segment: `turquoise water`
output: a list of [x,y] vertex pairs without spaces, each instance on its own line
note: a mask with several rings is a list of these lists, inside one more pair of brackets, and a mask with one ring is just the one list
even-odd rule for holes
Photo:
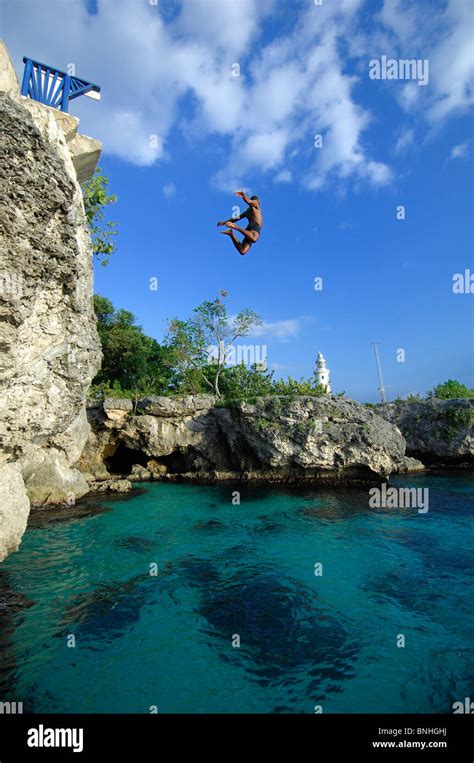
[[[153,705],[161,712],[313,712],[316,704],[326,712],[451,712],[452,703],[472,695],[474,655],[473,561],[472,557],[474,486],[471,475],[392,478],[392,485],[430,487],[430,511],[369,509],[367,491],[146,483],[128,500],[104,502],[107,510],[67,521],[33,522],[19,550],[0,567],[0,601],[3,624],[0,637],[0,700],[23,701],[25,712],[149,712]],[[241,489],[241,505],[232,504],[232,491]],[[314,575],[317,563],[322,564],[322,575]],[[76,647],[67,646],[72,633]]]

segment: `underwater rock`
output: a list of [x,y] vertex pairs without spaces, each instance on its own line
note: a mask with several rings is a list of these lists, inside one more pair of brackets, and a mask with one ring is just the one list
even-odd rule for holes
[[[316,595],[302,584],[270,574],[247,570],[228,579],[221,575],[217,585],[203,587],[200,613],[209,623],[208,635],[220,637],[216,645],[223,659],[237,662],[259,682],[265,685],[270,681],[289,681],[294,671],[306,671],[316,687],[320,681],[335,681],[352,675],[354,659],[358,650],[338,616],[318,601]],[[230,642],[234,633],[240,636],[240,649],[233,649]]]
[[150,599],[156,596],[157,588],[153,578],[141,575],[126,581],[120,581],[99,585],[93,591],[77,595],[68,606],[62,619],[61,625],[63,629],[57,636],[62,637],[70,633],[92,640],[104,640],[111,641],[125,633],[139,619],[141,610],[145,603]]

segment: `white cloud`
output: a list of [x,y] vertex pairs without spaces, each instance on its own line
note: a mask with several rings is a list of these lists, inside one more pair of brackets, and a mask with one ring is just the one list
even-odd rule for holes
[[472,0],[449,0],[446,10],[441,20],[443,25],[448,31],[443,40],[434,48],[430,65],[431,75],[435,90],[436,97],[429,114],[432,121],[442,120],[453,113],[465,111],[474,104],[474,49],[472,33],[473,29],[473,11]]
[[[99,104],[83,98],[75,101],[71,110],[83,119],[83,130],[103,141],[106,152],[143,167],[169,158],[167,145],[172,129],[179,129],[196,147],[201,140],[217,140],[222,161],[217,161],[214,183],[225,190],[254,184],[255,171],[270,173],[276,182],[297,182],[314,191],[332,182],[342,186],[368,184],[381,186],[391,181],[393,172],[382,156],[377,156],[365,137],[374,117],[357,99],[359,77],[367,77],[368,50],[374,53],[374,40],[388,54],[398,46],[430,58],[430,87],[398,83],[392,90],[405,110],[427,116],[434,122],[466,109],[473,102],[473,68],[470,24],[471,0],[448,0],[445,9],[426,17],[426,2],[415,4],[402,0],[385,0],[369,32],[359,11],[365,8],[364,0],[332,0],[316,7],[311,1],[295,8],[293,26],[264,45],[262,36],[267,18],[282,13],[277,0],[184,0],[170,13],[158,3],[99,0],[97,14],[88,15],[85,2],[67,2],[68,22],[65,26],[56,2],[33,3],[29,0],[3,0],[3,31],[19,72],[25,54],[63,68],[73,62],[79,75],[93,80],[102,86],[102,100]],[[323,135],[323,148],[312,147],[315,133]],[[398,150],[402,150],[404,139],[400,136]],[[28,24],[23,23],[27,8]]]
[[414,83],[407,84],[397,95],[403,108],[408,111],[424,110],[430,121],[435,123],[455,114],[464,112],[474,104],[474,63],[472,33],[473,23],[473,11],[472,0],[447,0],[446,6],[431,13],[430,2],[409,3],[405,0],[385,0],[378,18],[392,33],[403,57],[429,59],[429,87],[421,88]]
[[174,197],[176,193],[176,188],[175,183],[171,182],[169,183],[164,185],[163,188],[163,194],[166,199],[168,199]]
[[287,133],[283,130],[278,130],[271,132],[255,133],[248,138],[242,146],[241,157],[246,162],[249,167],[253,165],[265,170],[276,167],[281,163],[288,140]]
[[407,111],[414,110],[421,102],[424,93],[417,83],[413,82],[409,82],[401,87],[399,92],[398,99],[403,109]]
[[267,13],[271,10],[273,2],[261,0],[257,3],[252,0],[242,0],[226,2],[219,0],[193,0],[183,3],[182,10],[175,24],[176,32],[180,35],[188,35],[191,39],[212,49],[219,48],[227,59],[238,63],[238,57],[245,53],[258,31],[258,23],[262,12]]
[[402,130],[399,134],[395,146],[395,153],[403,153],[409,146],[413,144],[415,133],[413,129],[409,128]]
[[275,182],[280,183],[291,183],[293,178],[291,171],[287,169],[282,169],[275,175],[274,180]]
[[288,320],[271,321],[265,322],[260,326],[254,328],[251,335],[255,337],[264,337],[268,339],[273,338],[281,340],[287,340],[297,335],[301,327],[301,319],[286,319]]
[[[353,174],[379,184],[388,173],[361,148],[360,137],[370,118],[351,98],[353,79],[343,74],[344,63],[338,54],[338,35],[343,36],[362,0],[334,0],[319,7],[309,4],[291,32],[265,46],[256,46],[264,20],[276,6],[274,0],[234,0],[183,0],[180,10],[171,20],[158,5],[101,0],[96,15],[88,15],[84,4],[71,4],[67,28],[55,11],[55,3],[28,4],[29,25],[22,24],[21,2],[7,1],[7,16],[17,65],[25,51],[37,58],[64,67],[73,60],[79,75],[92,78],[102,86],[102,103],[77,103],[77,111],[87,124],[87,131],[103,141],[106,151],[138,165],[150,165],[167,156],[166,143],[172,128],[178,126],[194,140],[216,134],[229,138],[228,162],[216,172],[216,184],[226,188],[248,184],[249,175],[257,171],[279,170],[286,158],[308,149],[315,127],[325,131],[327,150],[312,161],[313,166],[304,181],[308,187],[322,187],[334,174],[348,181]],[[239,77],[231,76],[234,63],[240,65]]]
[[155,133],[150,132],[146,124],[146,118],[138,112],[116,110],[110,114],[98,115],[96,122],[97,131],[100,135],[104,135],[105,151],[127,158],[131,162],[140,166],[147,166],[164,157],[163,139]]
[[450,158],[464,158],[468,155],[469,151],[469,141],[466,141],[453,147],[450,154]]
[[365,174],[372,184],[376,186],[380,186],[388,184],[392,177],[392,173],[389,167],[381,162],[370,161],[365,164],[361,174]]
[[401,39],[406,40],[412,38],[417,29],[417,22],[416,9],[405,0],[385,0],[379,15],[380,21]]
[[[362,145],[361,135],[370,123],[370,115],[352,100],[352,91],[357,79],[343,74],[344,63],[338,53],[338,35],[345,32],[352,19],[351,13],[360,5],[359,0],[336,0],[330,6],[309,6],[290,35],[284,39],[280,38],[263,49],[260,60],[252,67],[253,84],[249,89],[243,119],[230,140],[232,148],[227,165],[215,174],[216,186],[226,190],[233,185],[238,185],[257,167],[262,170],[278,170],[282,164],[303,154],[308,155],[307,168],[301,180],[307,188],[318,190],[334,177],[348,182],[354,177],[380,186],[391,178],[390,168],[368,156]],[[292,168],[288,166],[274,177],[277,182],[284,182]],[[315,132],[323,135],[323,149],[316,149],[313,145]]]

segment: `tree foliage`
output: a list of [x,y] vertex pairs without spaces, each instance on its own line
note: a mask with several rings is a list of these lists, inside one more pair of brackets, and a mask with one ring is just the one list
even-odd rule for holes
[[103,266],[107,265],[110,257],[116,250],[114,238],[117,234],[116,222],[105,221],[105,209],[118,200],[116,196],[108,193],[108,178],[98,167],[91,180],[83,184],[82,189],[85,212],[88,223],[93,245],[93,251]]
[[217,298],[212,301],[205,301],[195,308],[191,317],[187,320],[173,319],[169,322],[166,343],[172,350],[176,367],[184,380],[194,379],[196,384],[203,384],[207,391],[220,397],[221,393],[219,384],[231,349],[238,338],[248,336],[252,329],[262,323],[262,319],[252,310],[244,309],[231,319],[227,316],[227,309],[223,301],[227,293],[221,292],[222,299]]
[[99,295],[94,295],[94,308],[97,318],[97,327],[103,350],[103,359],[101,369],[94,380],[93,384],[107,394],[112,393],[121,396],[126,391],[131,398],[146,394],[168,394],[175,384],[175,376],[172,366],[171,351],[157,342],[154,338],[147,336],[136,322],[135,316],[131,312],[121,309],[116,310],[109,299]]
[[251,400],[257,397],[267,396],[273,394],[273,371],[269,372],[256,364],[252,364],[249,368],[244,363],[224,369],[220,384],[222,395],[226,400]]

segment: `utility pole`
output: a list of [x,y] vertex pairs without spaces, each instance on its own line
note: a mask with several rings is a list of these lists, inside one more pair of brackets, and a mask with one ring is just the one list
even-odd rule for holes
[[385,393],[386,389],[384,385],[381,366],[378,348],[378,345],[381,343],[378,341],[374,341],[370,343],[373,344],[376,361],[378,376],[380,385],[379,390],[381,398],[381,402],[384,403],[386,402],[386,398]]

